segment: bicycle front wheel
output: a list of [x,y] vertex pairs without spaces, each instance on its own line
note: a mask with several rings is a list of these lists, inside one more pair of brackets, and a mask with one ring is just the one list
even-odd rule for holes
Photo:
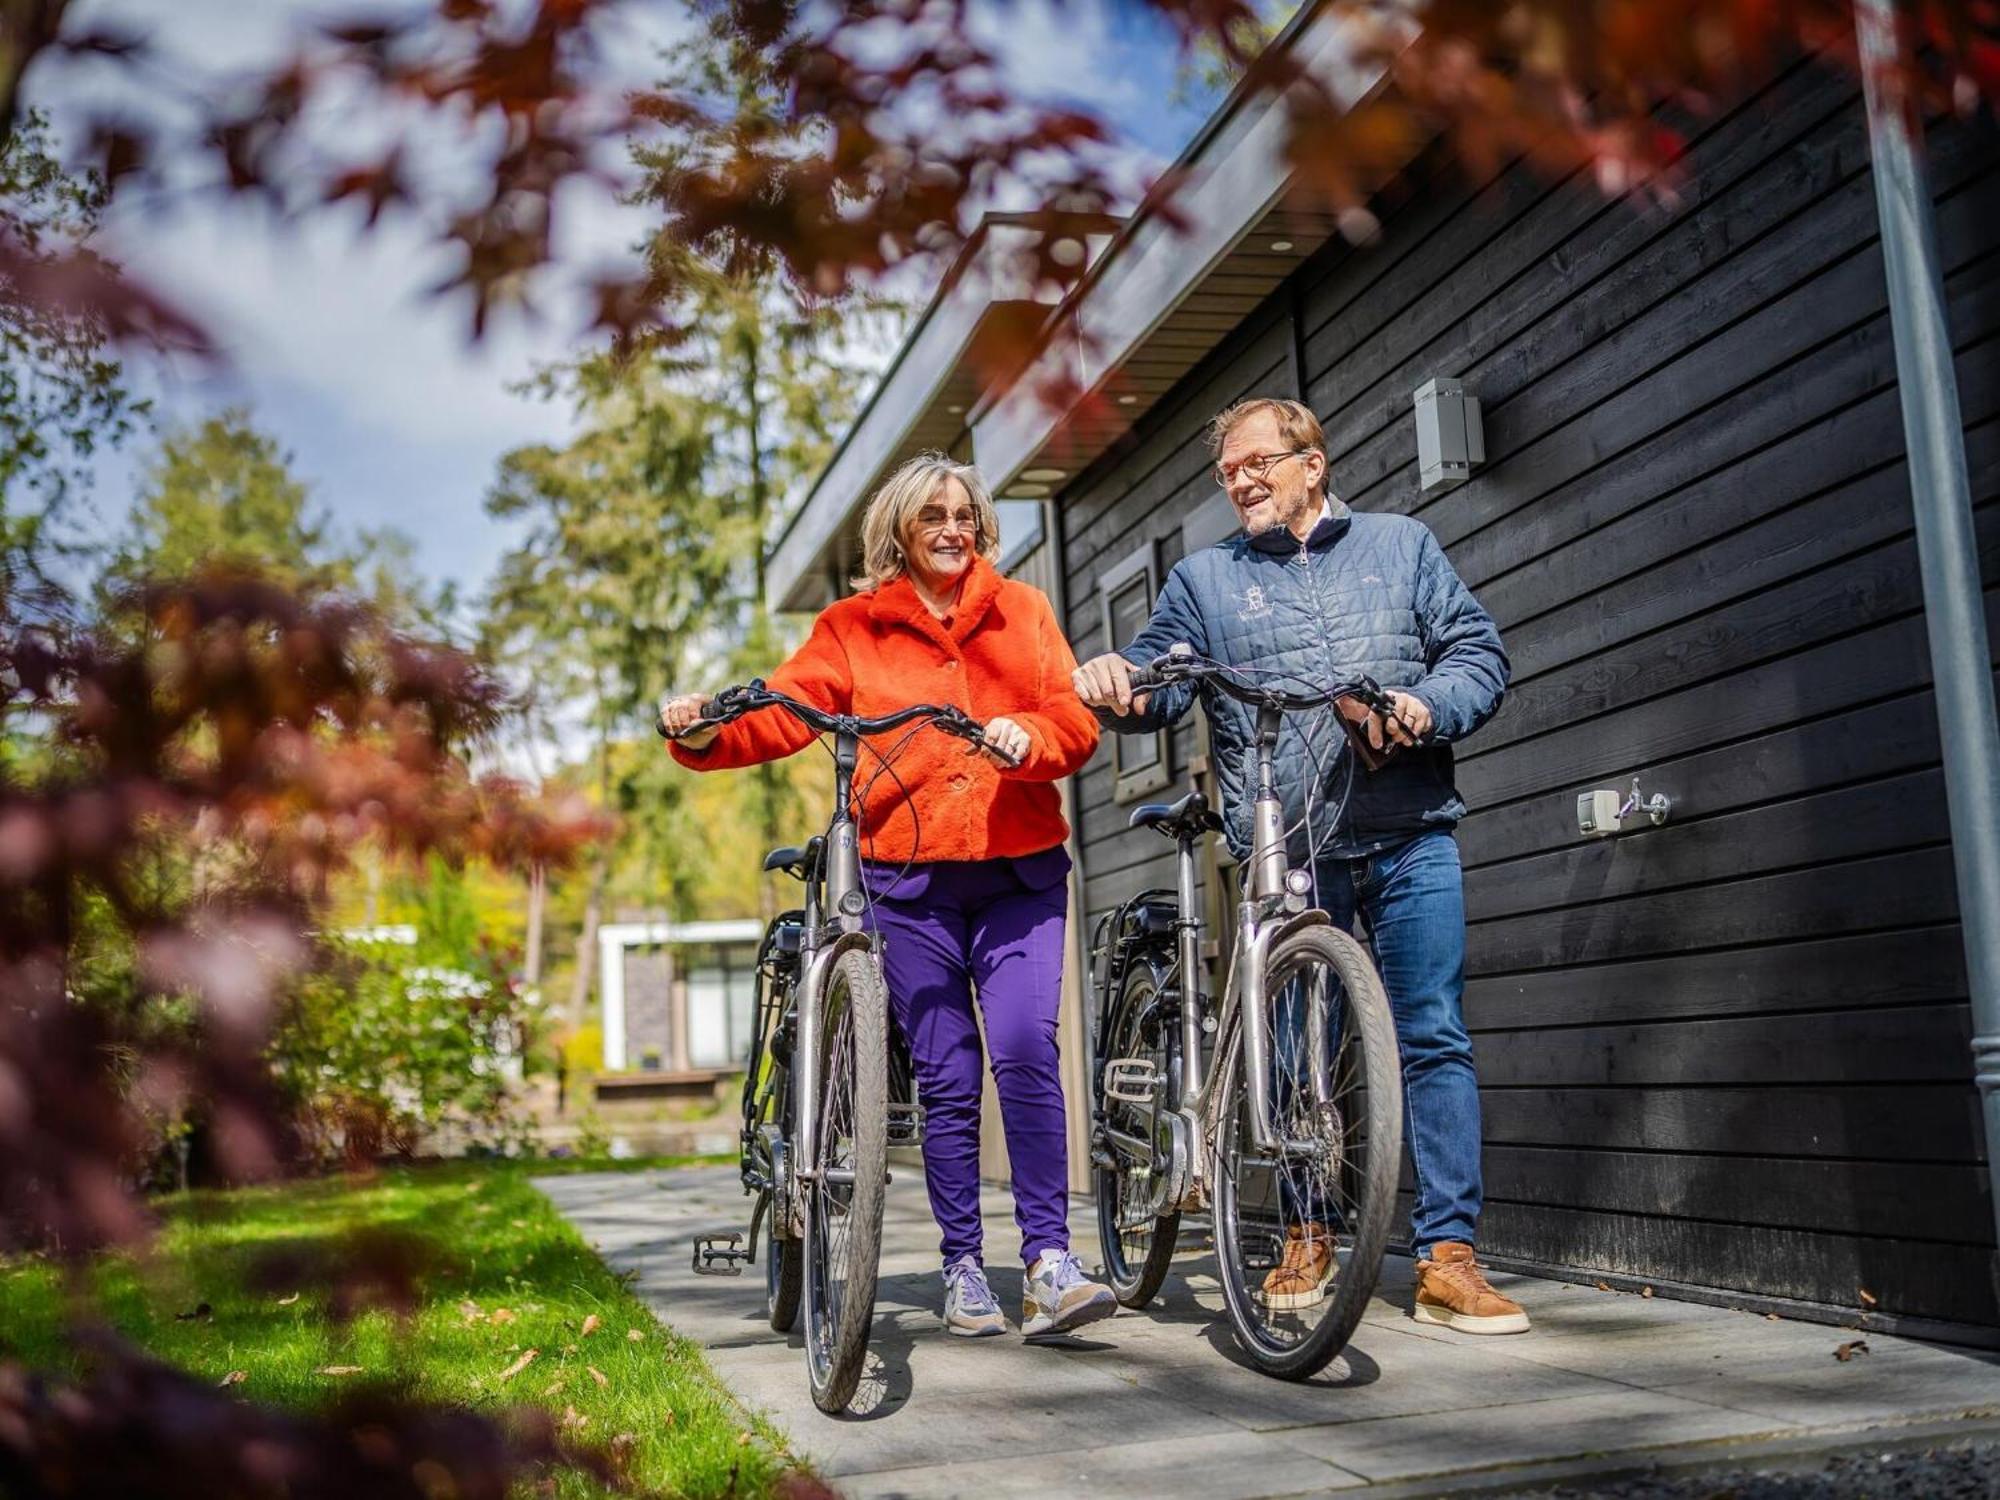
[[1328,926],[1303,929],[1275,943],[1267,962],[1272,1036],[1269,1082],[1274,1143],[1260,1150],[1251,1129],[1247,1056],[1239,1016],[1223,1046],[1219,1071],[1226,1103],[1214,1144],[1213,1188],[1216,1254],[1228,1312],[1242,1348],[1259,1369],[1278,1378],[1304,1379],[1320,1370],[1344,1348],[1374,1291],[1393,1216],[1402,1142],[1402,1095],[1397,1042],[1385,991],[1365,949],[1350,935]]
[[886,1178],[887,1118],[887,1003],[885,987],[873,954],[854,949],[835,960],[822,1005],[818,1130],[811,1178],[805,1185],[804,1285],[805,1341],[813,1401],[829,1414],[844,1409],[853,1396],[863,1368],[875,1295]]

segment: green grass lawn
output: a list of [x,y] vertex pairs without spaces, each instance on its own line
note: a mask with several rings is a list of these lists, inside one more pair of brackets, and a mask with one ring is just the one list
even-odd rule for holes
[[[492,1409],[524,1403],[544,1405],[584,1442],[631,1448],[629,1476],[643,1488],[692,1497],[767,1496],[796,1465],[777,1432],[745,1416],[719,1385],[695,1346],[660,1325],[527,1180],[567,1164],[495,1162],[390,1168],[367,1180],[331,1179],[162,1200],[163,1229],[149,1258],[106,1257],[91,1272],[90,1289],[100,1314],[138,1345],[202,1378],[220,1382],[241,1371],[233,1387],[249,1398],[307,1410],[365,1381],[385,1382],[415,1398]],[[254,1290],[248,1272],[274,1250],[311,1258],[353,1231],[401,1231],[417,1238],[436,1265],[422,1277],[422,1304],[407,1323],[384,1311],[366,1312],[343,1328],[328,1318],[324,1295],[313,1288]],[[0,1353],[46,1369],[71,1367],[61,1275],[45,1261],[0,1259]],[[557,1492],[570,1497],[599,1494],[595,1483],[567,1474]]]

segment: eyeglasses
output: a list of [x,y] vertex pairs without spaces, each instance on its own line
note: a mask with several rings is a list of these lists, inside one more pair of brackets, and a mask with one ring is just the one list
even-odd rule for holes
[[917,525],[925,534],[940,534],[948,530],[962,531],[976,534],[978,529],[978,516],[974,510],[962,510],[949,514],[937,507],[924,507],[916,516]]
[[1254,455],[1233,465],[1218,462],[1212,469],[1216,480],[1224,490],[1230,489],[1239,476],[1258,482],[1265,480],[1276,465],[1291,457],[1299,456],[1312,450],[1298,449],[1285,452]]

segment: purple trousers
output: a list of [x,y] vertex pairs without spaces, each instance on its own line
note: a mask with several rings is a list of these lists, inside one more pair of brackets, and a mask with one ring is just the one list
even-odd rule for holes
[[1031,1264],[1044,1249],[1068,1249],[1066,1132],[1057,1038],[1067,907],[1068,856],[1060,846],[1025,858],[864,867],[894,1015],[910,1049],[925,1119],[923,1154],[930,1205],[941,1230],[944,1261],[983,1252],[979,1197],[979,1137],[983,1058],[973,999],[977,995],[1002,1115],[1024,1263]]

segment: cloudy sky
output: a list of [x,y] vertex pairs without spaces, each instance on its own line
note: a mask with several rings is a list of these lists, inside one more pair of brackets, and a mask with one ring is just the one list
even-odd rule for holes
[[[579,348],[575,313],[553,304],[539,324],[506,319],[476,345],[469,337],[466,305],[426,295],[446,269],[415,232],[393,228],[362,235],[354,224],[325,217],[305,226],[274,223],[261,211],[204,200],[121,207],[107,230],[107,248],[201,318],[227,353],[222,368],[135,362],[130,373],[167,423],[194,421],[231,403],[250,407],[258,424],[280,437],[320,503],[343,528],[394,525],[414,538],[423,570],[476,594],[511,537],[484,517],[481,503],[501,453],[520,444],[563,437],[568,413],[509,391],[536,367]],[[1124,129],[1137,159],[1163,162],[1175,155],[1206,113],[1205,102],[1169,103],[1176,66],[1172,40],[1131,0],[993,0],[982,25],[1005,54],[1016,89],[1088,103]],[[131,21],[210,69],[243,66],[280,54],[299,18],[326,11],[324,0],[87,0],[84,16]],[[574,203],[561,248],[572,266],[597,265],[625,254],[640,227],[629,212],[606,200]],[[639,83],[679,7],[638,5],[610,51]],[[94,526],[106,535],[118,528],[146,443],[101,465]],[[31,79],[57,120],[99,86],[87,74]]]

